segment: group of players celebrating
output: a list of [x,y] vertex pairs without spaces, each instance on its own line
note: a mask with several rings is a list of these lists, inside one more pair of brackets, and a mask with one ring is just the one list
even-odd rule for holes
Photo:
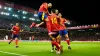
[[[70,41],[68,35],[68,31],[66,29],[65,23],[70,22],[64,18],[63,18],[61,13],[59,13],[57,9],[53,9],[52,8],[51,13],[49,13],[48,8],[51,8],[52,7],[52,3],[42,3],[42,4],[39,9],[38,14],[38,16],[41,21],[42,22],[38,24],[32,23],[31,28],[33,26],[38,27],[45,23],[46,23],[46,27],[48,31],[48,35],[50,36],[51,40],[52,48],[51,52],[53,52],[55,49],[57,54],[58,54],[62,53],[63,49],[63,46],[59,43],[61,43],[61,37],[64,36],[66,37],[66,41],[68,44],[68,49],[71,49],[70,45]],[[55,45],[56,48],[54,48]]]
[[[71,49],[70,45],[70,41],[68,35],[68,31],[66,29],[65,23],[70,22],[64,18],[63,18],[61,13],[59,13],[57,9],[52,9],[51,12],[52,13],[49,13],[48,8],[52,8],[52,4],[53,3],[45,3],[47,2],[43,3],[42,4],[39,9],[38,14],[38,16],[41,21],[41,23],[37,24],[33,22],[30,27],[30,28],[34,27],[38,27],[42,25],[42,24],[46,24],[46,29],[47,27],[49,37],[51,38],[51,42],[52,48],[51,52],[54,52],[55,49],[57,54],[61,54],[63,51],[63,46],[61,44],[61,40],[62,36],[65,36],[67,44],[68,44],[68,49]],[[18,33],[23,30],[20,30],[20,27],[19,27],[17,22],[15,27],[14,25],[12,28],[12,34],[13,38],[10,40],[9,45],[15,38],[16,47],[18,47],[18,39],[17,36],[18,38]]]

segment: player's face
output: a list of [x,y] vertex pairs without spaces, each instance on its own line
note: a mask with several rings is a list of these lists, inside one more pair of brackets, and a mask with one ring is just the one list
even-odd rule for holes
[[48,6],[50,9],[52,7],[52,3],[49,3]]
[[60,13],[57,15],[60,17],[62,17],[62,14]]
[[55,10],[55,13],[58,14],[59,13],[58,10]]
[[19,23],[16,23],[16,26],[19,26]]

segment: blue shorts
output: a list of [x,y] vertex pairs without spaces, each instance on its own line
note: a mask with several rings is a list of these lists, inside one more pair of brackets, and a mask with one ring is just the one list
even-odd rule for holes
[[47,14],[46,14],[43,12],[38,12],[38,16],[40,20],[40,21],[44,21],[44,19],[46,19],[48,17]]
[[12,34],[12,38],[18,38],[18,35],[16,34]]
[[66,30],[60,30],[59,33],[62,37],[64,34],[64,37],[67,33],[68,35],[68,31]]

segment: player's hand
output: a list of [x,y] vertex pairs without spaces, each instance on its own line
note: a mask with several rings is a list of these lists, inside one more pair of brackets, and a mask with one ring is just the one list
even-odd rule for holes
[[29,27],[32,28],[32,25]]
[[22,32],[25,30],[23,29],[21,30],[19,31]]
[[41,24],[36,24],[35,28],[36,27],[39,27],[40,25]]
[[51,15],[50,13],[49,15]]
[[11,31],[13,31],[12,28]]

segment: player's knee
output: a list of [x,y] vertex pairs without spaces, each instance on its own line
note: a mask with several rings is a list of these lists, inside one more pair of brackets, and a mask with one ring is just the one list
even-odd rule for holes
[[67,33],[65,36],[67,38],[69,38]]
[[60,42],[60,39],[57,39],[57,42]]
[[15,38],[15,40],[18,40],[18,38]]
[[56,39],[52,39],[52,41],[56,41]]

